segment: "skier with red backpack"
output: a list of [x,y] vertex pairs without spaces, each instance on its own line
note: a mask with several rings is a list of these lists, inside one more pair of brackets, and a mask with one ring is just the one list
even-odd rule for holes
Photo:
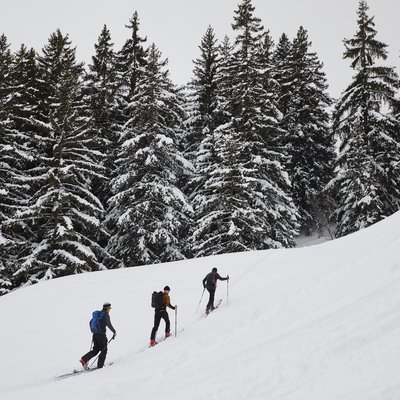
[[218,274],[217,269],[215,266],[210,273],[202,280],[204,289],[207,289],[209,293],[209,299],[208,303],[206,307],[206,314],[209,314],[209,312],[215,309],[214,304],[214,300],[217,283],[217,280],[226,281],[224,280],[229,280],[229,274],[227,277],[223,278]]
[[85,369],[88,369],[88,362],[91,358],[95,356],[100,352],[97,364],[97,368],[103,368],[107,353],[107,347],[108,343],[106,333],[107,326],[113,333],[113,340],[117,334],[111,322],[109,314],[111,309],[111,304],[108,302],[104,303],[101,311],[93,311],[92,318],[89,323],[92,334],[93,332],[93,337],[92,341],[93,345],[93,349],[80,358],[80,362]]
[[170,287],[165,285],[163,292],[153,292],[152,297],[152,306],[155,310],[154,319],[154,325],[151,332],[150,343],[151,348],[157,344],[156,340],[156,334],[162,318],[166,322],[165,332],[165,338],[171,337],[170,328],[170,322],[167,310],[166,311],[167,307],[176,310],[178,306],[172,306],[170,303],[170,296],[169,298]]

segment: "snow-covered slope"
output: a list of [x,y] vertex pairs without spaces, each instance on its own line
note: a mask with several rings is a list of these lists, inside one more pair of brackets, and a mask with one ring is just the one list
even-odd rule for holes
[[[0,298],[1,325],[0,342],[0,396],[1,400],[50,399],[153,400],[163,398],[174,400],[243,400],[279,399],[292,400],[399,400],[400,393],[400,214],[398,213],[373,227],[341,239],[314,246],[297,249],[234,254],[160,265],[79,275],[46,282],[20,290]],[[91,312],[100,307],[105,300],[112,303],[111,319],[118,333],[116,340],[111,342],[107,360],[115,362],[109,368],[57,381],[55,376],[79,367],[78,360],[89,348],[92,339],[87,327]],[[178,337],[171,338],[152,349],[147,347],[154,316],[149,302],[152,290],[161,290],[167,283],[170,287],[172,304],[178,304]],[[207,318],[195,313],[202,291],[201,279],[216,265],[221,275],[230,274],[228,305],[226,282],[220,282],[216,297],[224,300],[220,308]],[[206,294],[200,307],[203,312],[206,301]],[[170,311],[171,322],[174,327],[174,313]],[[164,331],[162,321],[159,336]]]

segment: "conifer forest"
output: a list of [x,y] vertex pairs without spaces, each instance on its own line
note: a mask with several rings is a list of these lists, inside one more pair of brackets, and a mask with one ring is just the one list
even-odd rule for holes
[[198,44],[198,58],[194,60],[192,78],[185,86],[178,86],[171,81],[166,59],[155,43],[148,43],[137,12],[127,17],[126,40],[121,49],[115,49],[111,31],[104,25],[94,46],[91,62],[86,65],[76,59],[76,48],[66,33],[58,30],[50,34],[42,49],[28,48],[24,45],[12,53],[6,33],[0,34],[0,295],[39,281],[77,273],[152,264],[225,253],[294,247],[296,236],[328,230],[332,238],[346,235],[371,225],[400,210],[400,81],[395,69],[385,65],[388,52],[366,1],[360,0],[354,15],[354,35],[343,40],[343,57],[349,60],[353,77],[338,99],[330,98],[323,62],[311,48],[312,41],[305,27],[299,27],[296,36],[273,38],[263,25],[251,0],[241,0],[233,14],[230,37],[216,37],[213,27],[207,27]]

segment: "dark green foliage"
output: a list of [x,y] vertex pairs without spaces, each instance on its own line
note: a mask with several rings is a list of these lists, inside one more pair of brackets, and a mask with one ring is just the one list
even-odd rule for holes
[[194,61],[193,77],[188,86],[187,107],[187,118],[188,134],[185,138],[186,147],[185,152],[191,161],[198,153],[200,144],[205,137],[215,129],[218,124],[217,118],[218,102],[217,80],[219,59],[217,41],[212,27],[210,26],[203,37],[199,47],[200,51],[200,57]]
[[172,261],[188,257],[294,246],[299,229],[308,234],[317,228],[319,218],[327,212],[327,193],[336,201],[337,237],[363,228],[398,210],[400,205],[400,102],[398,98],[399,81],[394,69],[375,64],[377,59],[386,59],[386,45],[376,40],[373,18],[367,16],[367,3],[361,0],[358,12],[358,29],[354,38],[345,41],[345,57],[351,60],[355,77],[336,104],[333,128],[340,145],[336,166],[337,176],[332,180],[334,157],[332,127],[327,108],[331,105],[322,64],[312,50],[307,31],[301,27],[292,43],[284,33],[276,45],[257,17],[251,0],[241,0],[233,19],[234,43],[225,36],[219,45],[213,29],[209,26],[199,45],[200,55],[194,62],[193,78],[182,92],[172,82],[157,46],[144,47],[147,39],[140,34],[138,12],[134,13],[128,24],[129,36],[119,52],[114,51],[109,30],[104,26],[94,47],[95,53],[85,73],[68,38],[58,30],[52,34],[40,55],[22,45],[14,55],[4,34],[0,39],[0,296],[17,287],[60,276],[115,267],[123,267]]
[[101,228],[99,219],[103,211],[101,203],[90,191],[90,179],[94,176],[100,176],[102,169],[98,165],[99,154],[90,148],[92,141],[92,134],[85,119],[79,116],[81,105],[80,80],[83,66],[75,62],[75,49],[71,48],[68,36],[63,36],[59,30],[50,36],[49,41],[38,60],[41,79],[41,96],[39,100],[39,113],[35,121],[37,129],[33,142],[34,154],[34,163],[27,172],[26,182],[31,185],[31,195],[26,207],[17,214],[15,219],[29,226],[32,233],[26,253],[21,255],[19,268],[16,273],[17,284],[29,284],[45,279],[104,268],[101,262],[101,250],[94,239]]
[[12,245],[12,238],[4,232],[6,222],[12,215],[12,209],[15,204],[13,178],[15,174],[15,162],[16,148],[12,144],[9,131],[10,127],[9,115],[12,95],[11,80],[11,71],[13,58],[9,49],[9,44],[6,36],[4,34],[0,36],[0,255],[0,295],[8,293],[12,286],[11,280],[12,274],[12,258],[10,252]]
[[119,53],[117,55],[117,67],[119,84],[122,89],[122,96],[126,104],[128,104],[136,93],[136,89],[139,82],[141,74],[144,72],[144,68],[146,64],[147,51],[144,49],[143,45],[147,40],[146,38],[142,38],[139,34],[140,21],[136,10],[126,26],[130,30],[131,36],[126,41]]
[[308,34],[301,26],[292,44],[289,43],[285,35],[282,36],[275,57],[276,65],[275,78],[278,83],[278,104],[283,115],[281,127],[286,131],[284,139],[281,143],[287,156],[286,165],[292,184],[292,193],[293,199],[299,211],[302,230],[308,235],[317,228],[319,215],[321,211],[322,192],[326,185],[333,178],[333,169],[335,156],[333,135],[331,131],[329,115],[327,109],[331,105],[331,100],[326,92],[327,86],[322,64],[315,53],[310,50],[311,44],[308,39]]
[[[279,113],[273,95],[269,60],[272,42],[264,31],[259,19],[254,16],[254,8],[250,0],[243,0],[235,14],[233,28],[236,34],[235,45],[231,52],[226,40],[221,55],[220,74],[217,79],[218,87],[218,109],[222,117],[220,124],[212,133],[208,141],[203,143],[205,149],[213,149],[207,153],[215,155],[212,163],[203,166],[206,172],[206,179],[195,200],[195,207],[201,211],[192,238],[194,251],[198,255],[218,254],[230,252],[294,246],[293,238],[297,231],[296,211],[290,196],[290,182],[281,162],[281,156],[276,150],[276,140],[280,133],[278,122]],[[203,171],[199,169],[198,174],[203,176]]]
[[377,33],[373,19],[367,15],[368,7],[366,1],[360,1],[358,10],[357,31],[354,37],[344,42],[346,49],[343,57],[352,60],[351,66],[355,71],[354,78],[337,103],[334,115],[334,130],[341,140],[340,153],[337,166],[339,174],[335,182],[338,201],[338,207],[335,213],[337,221],[336,236],[342,236],[366,227],[399,210],[400,206],[400,169],[399,136],[400,128],[399,121],[390,111],[396,101],[395,97],[399,87],[398,77],[393,68],[376,65],[376,60],[387,58],[386,45],[375,38]]
[[130,117],[122,133],[122,142],[117,161],[117,176],[112,183],[114,197],[110,198],[111,208],[109,218],[115,228],[109,244],[109,251],[117,258],[121,260],[124,266],[131,266],[171,261],[183,258],[181,232],[185,230],[190,209],[183,194],[177,185],[185,165],[185,161],[178,151],[177,137],[182,125],[183,111],[181,99],[170,79],[165,68],[166,62],[161,60],[161,54],[153,44],[148,50],[145,67],[141,73],[141,77],[136,86],[136,92],[127,110]]
[[122,121],[122,109],[118,101],[121,91],[117,77],[116,62],[116,56],[114,52],[109,30],[104,26],[95,46],[95,54],[92,58],[92,63],[88,66],[89,70],[84,77],[84,102],[85,112],[90,119],[90,124],[91,130],[96,133],[96,148],[103,153],[104,157],[102,161],[107,179],[95,179],[92,183],[93,192],[99,199],[105,208],[111,192],[110,185],[110,180],[115,174],[115,161]]

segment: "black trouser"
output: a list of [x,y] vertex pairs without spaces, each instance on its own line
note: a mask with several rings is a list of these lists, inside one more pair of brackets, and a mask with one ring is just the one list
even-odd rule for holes
[[99,368],[103,368],[107,353],[107,339],[106,334],[100,333],[94,333],[93,336],[93,349],[83,356],[82,359],[86,362],[87,362],[92,358],[98,354],[100,351],[100,355],[98,359],[97,366]]
[[156,333],[160,324],[161,319],[165,319],[164,320],[166,324],[165,331],[166,333],[170,333],[170,322],[169,318],[168,313],[166,310],[162,309],[160,310],[155,310],[154,319],[154,326],[151,332],[151,340],[155,340]]
[[209,300],[207,305],[206,310],[209,310],[214,308],[214,300],[216,288],[214,287],[207,287],[208,292],[209,290],[210,297],[209,295]]

